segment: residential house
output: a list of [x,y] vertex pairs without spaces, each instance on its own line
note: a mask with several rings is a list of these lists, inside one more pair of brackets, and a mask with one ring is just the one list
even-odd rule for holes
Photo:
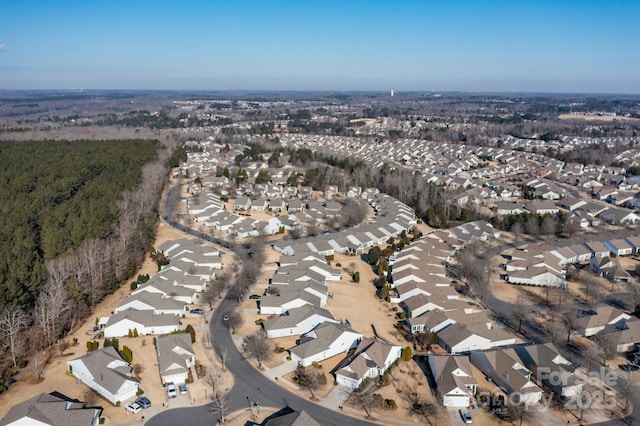
[[138,335],[145,335],[150,334],[154,335],[165,334],[177,331],[180,324],[180,318],[175,315],[155,315],[153,311],[147,310],[141,311],[133,309],[129,309],[119,312],[111,316],[103,330],[105,337],[117,337],[128,336],[130,331],[137,330]]
[[591,258],[592,257],[601,258],[609,257],[611,252],[609,248],[607,248],[604,244],[599,241],[590,241],[583,243],[592,254]]
[[328,322],[324,322],[319,326],[301,337],[298,344],[289,350],[290,357],[298,364],[305,367],[310,365],[314,362],[319,362],[337,355],[346,353],[357,346],[362,338],[361,334],[344,325]]
[[341,364],[335,373],[335,379],[338,384],[354,389],[358,387],[367,378],[372,378],[382,376],[391,366],[396,361],[401,357],[403,348],[376,339],[368,338],[363,338],[347,361]]
[[508,395],[516,393],[519,398],[519,402],[529,405],[537,404],[542,397],[543,391],[531,379],[532,371],[528,369],[520,359],[513,348],[499,349],[487,351],[477,351],[471,352],[470,357],[471,362],[479,369]]
[[575,321],[574,330],[585,337],[589,337],[598,334],[607,328],[612,329],[617,329],[631,317],[618,309],[606,304],[598,304],[595,309],[584,310],[580,312],[578,317]]
[[611,224],[618,225],[635,224],[640,223],[640,218],[637,214],[630,210],[618,208],[610,208],[598,215],[604,220]]
[[234,205],[234,210],[249,210],[251,207],[251,200],[247,197],[240,197],[235,200]]
[[543,384],[552,390],[553,392],[566,398],[575,397],[581,394],[583,388],[584,380],[576,375],[576,367],[561,355],[553,343],[541,343],[543,344],[518,345],[513,348],[528,369],[534,373],[539,385]]
[[138,382],[131,378],[131,373],[132,369],[128,362],[124,361],[118,352],[112,347],[105,348],[96,350],[68,362],[68,372],[82,382],[87,386],[115,405],[119,402],[123,402],[131,398],[135,397],[139,386]]
[[263,426],[323,426],[323,423],[320,423],[303,410],[299,411],[294,411],[288,407],[266,418]]
[[533,202],[528,202],[524,204],[524,209],[532,213],[541,215],[548,214],[554,215],[558,213],[559,209],[554,203],[547,201],[531,201]]
[[0,421],[0,426],[98,426],[102,409],[94,407],[85,407],[85,404],[77,400],[65,396],[57,392],[50,393],[42,393],[31,398],[12,407]]
[[172,382],[178,384],[186,383],[189,371],[191,367],[195,366],[195,353],[192,347],[191,334],[187,333],[181,333],[179,334],[171,334],[158,337],[156,341],[158,363],[162,384],[170,383]]
[[523,213],[522,204],[514,202],[508,201],[497,201],[495,204],[495,210],[497,215],[515,215]]
[[465,326],[461,324],[455,324],[447,327],[438,333],[438,343],[449,352],[453,354],[466,353],[475,350],[484,350],[504,346],[513,345],[516,341],[515,337],[494,324],[488,324],[483,323]]
[[607,345],[619,353],[638,351],[637,350],[640,343],[640,319],[634,318],[630,319],[623,324],[620,325],[621,329],[607,333],[603,337],[606,345]]
[[633,247],[623,238],[617,238],[619,239],[603,241],[603,243],[611,252],[617,256],[629,256],[633,251]]
[[142,292],[130,296],[123,300],[118,307],[115,308],[115,312],[118,313],[128,309],[143,310],[149,310],[158,315],[164,314],[171,315],[181,315],[185,313],[186,305],[184,302],[178,301],[171,298],[164,297],[158,293]]
[[431,372],[438,389],[438,395],[442,400],[443,407],[469,407],[477,389],[477,381],[473,375],[471,365],[468,356],[456,355],[441,355],[428,355],[428,361]]
[[265,320],[262,324],[262,326],[266,333],[268,338],[276,338],[295,335],[300,335],[311,330],[325,322],[332,322],[337,323],[340,321],[335,319],[328,310],[311,305],[307,304],[300,307],[289,309],[286,313],[275,318]]
[[507,281],[510,283],[549,287],[564,287],[566,284],[565,277],[546,266],[533,266],[523,270],[518,270],[510,271],[507,276]]

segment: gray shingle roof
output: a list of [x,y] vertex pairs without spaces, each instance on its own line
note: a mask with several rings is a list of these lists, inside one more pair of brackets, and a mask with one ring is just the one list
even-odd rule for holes
[[102,410],[99,408],[85,408],[83,403],[71,399],[60,395],[42,393],[12,407],[2,420],[0,420],[0,426],[5,426],[20,420],[26,424],[27,419],[32,419],[32,424],[39,421],[43,424],[54,426],[89,426],[93,424],[95,418],[99,417]]

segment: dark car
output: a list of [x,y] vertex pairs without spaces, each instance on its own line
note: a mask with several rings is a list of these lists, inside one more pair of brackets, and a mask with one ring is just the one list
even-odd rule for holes
[[204,314],[204,313],[203,309],[197,308],[193,309],[191,309],[190,312],[192,314]]
[[618,367],[624,371],[630,372],[632,371],[636,371],[640,368],[638,365],[627,363],[629,364],[622,364]]
[[466,424],[473,424],[472,418],[470,412],[467,410],[459,410],[459,412],[463,422]]
[[136,399],[135,402],[143,408],[145,409],[150,407],[151,405],[151,403],[149,399],[145,397],[140,397]]
[[254,294],[252,295],[251,296],[250,294],[249,299],[260,299],[261,297],[260,295]]

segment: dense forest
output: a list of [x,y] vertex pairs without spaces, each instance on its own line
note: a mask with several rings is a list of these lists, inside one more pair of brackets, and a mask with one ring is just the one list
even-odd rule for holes
[[0,212],[3,218],[0,228],[0,279],[0,309],[9,303],[16,302],[23,306],[33,305],[38,291],[46,280],[45,262],[65,254],[78,247],[86,240],[93,238],[101,239],[109,236],[119,215],[118,203],[124,191],[135,187],[141,181],[143,165],[155,159],[157,155],[158,143],[144,140],[126,140],[122,141],[56,141],[4,142],[0,144]]

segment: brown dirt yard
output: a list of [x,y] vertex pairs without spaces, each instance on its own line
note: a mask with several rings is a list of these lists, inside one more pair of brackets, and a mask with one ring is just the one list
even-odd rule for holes
[[[128,281],[115,293],[106,297],[96,308],[93,315],[68,336],[67,341],[72,342],[74,338],[78,338],[78,344],[65,350],[63,356],[54,355],[46,366],[43,377],[39,383],[35,383],[31,374],[26,374],[6,392],[0,396],[0,419],[4,416],[11,407],[39,393],[56,391],[73,398],[84,400],[84,393],[88,388],[67,374],[67,361],[74,359],[86,353],[86,341],[97,340],[102,343],[102,339],[95,339],[96,335],[92,331],[96,317],[109,316],[118,304],[130,294]],[[161,386],[159,373],[157,369],[157,359],[153,342],[153,336],[142,336],[137,338],[119,337],[120,347],[127,345],[133,350],[133,365],[138,364],[142,366],[139,380],[145,396],[151,400],[152,408],[133,415],[128,413],[123,406],[117,408],[104,400],[98,399],[97,405],[104,407],[103,416],[108,418],[110,424],[129,424],[142,419],[143,414],[147,419],[163,407],[204,403],[211,392],[203,379],[188,385],[188,396],[182,395],[176,400],[168,401],[165,388]],[[207,330],[204,320],[199,318],[183,318],[183,325],[192,324],[198,333],[194,349],[196,353],[196,360],[208,369],[213,368],[207,356],[202,339],[203,331]],[[163,223],[159,223],[157,231],[156,246],[167,240],[184,238],[184,235]],[[147,257],[138,274],[153,274],[157,272],[157,266]],[[224,374],[223,388],[231,388],[232,380],[229,374]],[[222,259],[227,263],[231,259]]]

